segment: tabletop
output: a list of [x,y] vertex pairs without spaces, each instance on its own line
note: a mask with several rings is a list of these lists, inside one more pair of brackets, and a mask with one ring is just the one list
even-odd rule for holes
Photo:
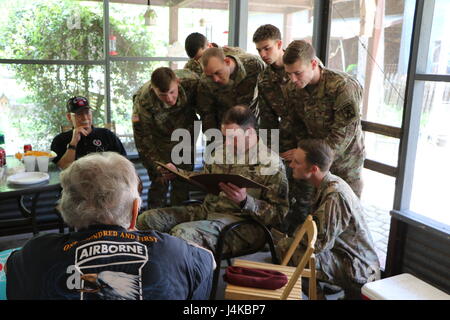
[[[33,194],[42,192],[46,191],[57,190],[60,188],[60,182],[59,175],[61,170],[54,163],[50,161],[48,171],[49,176],[49,180],[44,182],[35,184],[27,185],[19,185],[11,184],[7,182],[7,176],[6,171],[0,181],[0,200],[5,199],[16,197],[22,195]],[[9,169],[18,167],[22,166],[21,162],[16,159],[12,156],[7,156],[7,168]]]

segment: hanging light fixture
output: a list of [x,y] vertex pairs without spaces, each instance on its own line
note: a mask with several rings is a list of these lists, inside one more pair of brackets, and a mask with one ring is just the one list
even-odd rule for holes
[[147,26],[155,26],[156,24],[156,13],[151,7],[151,5],[150,0],[148,0],[148,4],[147,9],[144,15],[144,24]]

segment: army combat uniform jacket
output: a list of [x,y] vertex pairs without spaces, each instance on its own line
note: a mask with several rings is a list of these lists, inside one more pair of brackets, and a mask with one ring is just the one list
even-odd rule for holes
[[[221,229],[227,225],[248,218],[253,218],[268,226],[277,226],[281,224],[288,210],[288,184],[284,166],[278,155],[266,148],[263,144],[259,142],[258,147],[257,159],[252,151],[248,152],[247,161],[243,164],[235,163],[226,164],[216,156],[222,153],[216,151],[214,161],[208,162],[203,169],[203,173],[227,173],[240,174],[268,187],[268,190],[256,189],[247,189],[247,198],[244,204],[238,205],[232,201],[222,192],[218,195],[208,194],[201,205],[191,205],[150,210],[144,212],[138,218],[137,229],[153,229],[172,234],[215,251],[218,236]],[[225,252],[237,252],[260,245],[264,240],[264,236],[261,230],[252,225],[245,225],[232,233],[232,239],[225,244]]]
[[257,56],[249,54],[238,54],[236,55],[226,55],[236,61],[236,69],[231,75],[228,85],[222,85],[214,82],[203,74],[199,83],[198,96],[198,112],[202,120],[203,131],[212,128],[220,128],[220,124],[223,114],[230,108],[236,105],[241,104],[249,106],[257,116],[256,103],[254,107],[251,103],[255,100],[255,91],[258,74],[265,68],[264,62]]
[[199,61],[192,58],[187,61],[188,62],[184,65],[184,69],[190,70],[190,71],[195,73],[196,74],[200,77],[202,76],[203,70],[203,69],[200,62]]
[[[159,191],[148,197],[150,202],[154,201],[157,202],[163,198],[167,188],[162,182],[156,181],[160,179],[160,175],[157,171],[153,161],[160,161],[164,163],[171,162],[171,152],[173,147],[179,143],[179,141],[171,141],[172,132],[177,129],[187,129],[190,133],[191,138],[194,139],[194,121],[199,119],[195,112],[198,78],[196,75],[186,70],[176,70],[175,73],[180,77],[179,92],[177,103],[173,106],[168,106],[157,97],[151,85],[151,80],[144,84],[133,96],[133,111],[132,122],[135,142],[141,161],[146,168],[152,181],[151,190],[159,185]],[[194,155],[190,155],[192,159],[184,168],[191,169]],[[184,195],[180,201],[186,200]],[[196,150],[191,148],[193,154]],[[181,79],[180,75],[186,77]]]
[[[317,225],[318,233],[315,249],[317,273],[317,279],[341,286],[349,297],[357,298],[360,294],[361,286],[367,282],[379,279],[380,271],[379,261],[371,235],[364,218],[364,212],[360,201],[346,182],[337,176],[327,173],[318,189],[313,202],[313,218]],[[277,249],[285,254],[293,238],[285,238],[278,243]],[[294,263],[298,262],[305,249],[301,245],[293,257]]]
[[334,174],[344,179],[352,188],[359,198],[361,196],[362,188],[361,174],[365,156],[365,149],[361,126],[360,107],[362,96],[362,88],[358,81],[347,74],[322,67],[322,73],[319,83],[313,86],[308,86],[303,89],[298,89],[291,83],[288,88],[289,110],[290,110],[288,120],[293,132],[297,133],[295,139],[296,144],[303,139],[323,139],[331,146],[335,153],[335,158],[330,170]]

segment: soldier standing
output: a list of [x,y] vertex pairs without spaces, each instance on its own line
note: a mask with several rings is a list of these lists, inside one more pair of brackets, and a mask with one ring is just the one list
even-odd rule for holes
[[[198,77],[193,73],[187,70],[179,70],[173,71],[165,66],[157,69],[152,73],[151,80],[144,84],[133,96],[133,112],[132,121],[135,143],[141,160],[147,170],[151,182],[148,195],[148,208],[164,207],[168,186],[156,168],[154,161],[171,162],[171,150],[179,141],[171,141],[172,131],[180,128],[189,130],[191,137],[196,137],[194,130],[194,121],[199,119],[195,112]],[[187,184],[176,180],[172,185],[170,200],[170,205],[180,205],[183,201],[188,199],[188,194],[191,187]],[[192,142],[190,159],[189,163],[185,163],[180,166],[187,170],[192,170],[195,156],[195,138]]]
[[[379,279],[380,273],[380,267],[378,258],[370,232],[364,218],[364,213],[360,201],[348,184],[341,178],[328,172],[333,160],[333,152],[331,148],[324,140],[314,139],[300,141],[299,148],[295,149],[291,166],[294,178],[307,180],[317,188],[313,201],[313,218],[317,225],[318,233],[315,248],[317,279],[332,285],[336,285],[343,289],[347,299],[361,299],[361,287],[367,282]],[[294,238],[285,238],[277,243],[276,247],[280,256],[284,256]],[[300,244],[293,256],[292,261],[295,266],[299,262],[304,252],[305,248]]]
[[258,118],[257,104],[251,104],[255,99],[255,91],[258,74],[265,68],[263,61],[257,56],[249,54],[226,54],[222,48],[209,48],[204,53],[200,61],[203,67],[204,73],[200,80],[198,91],[198,112],[201,118],[204,132],[208,129],[213,128],[219,128],[220,122],[224,113],[230,108],[239,104],[250,106],[251,109]]
[[[331,70],[322,66],[315,56],[315,50],[310,44],[302,40],[296,40],[289,44],[285,51],[283,58],[285,69],[291,80],[287,90],[289,102],[289,124],[296,135],[294,140],[295,144],[304,139],[322,139],[329,144],[335,153],[335,159],[329,171],[345,180],[350,186],[359,198],[363,187],[361,176],[365,155],[364,139],[362,133],[360,113],[360,107],[362,96],[362,88],[358,81],[345,73]],[[292,160],[292,156],[295,149],[291,149],[280,155],[285,159]]]
[[[166,232],[215,251],[219,233],[225,226],[248,217],[255,219],[268,226],[276,227],[281,224],[288,210],[288,185],[283,162],[278,155],[268,149],[258,138],[256,132],[256,119],[247,106],[236,106],[231,108],[225,113],[222,123],[221,130],[226,142],[216,149],[212,159],[205,164],[203,173],[227,173],[240,174],[268,187],[268,190],[240,188],[230,183],[220,185],[222,192],[218,195],[208,194],[201,205],[193,205],[149,210],[142,213],[138,219],[137,228],[141,230],[152,229]],[[260,246],[264,241],[262,230],[252,225],[246,225],[232,231],[231,239],[225,244],[224,253],[237,253],[245,249]],[[236,161],[243,158],[247,160],[244,162]],[[242,138],[245,143],[237,143]],[[173,169],[180,169],[170,164]],[[229,152],[233,152],[231,158]],[[230,159],[234,161],[224,161]]]
[[[187,69],[195,73],[201,78],[203,71],[202,65],[201,67],[200,59],[206,49],[213,47],[219,47],[214,43],[209,43],[206,37],[200,33],[196,32],[190,34],[185,41],[185,49],[187,54],[190,58],[186,64],[185,63],[184,69]],[[230,47],[226,46],[222,48],[226,54],[245,54],[245,51],[243,49],[236,47]]]
[[190,59],[188,61],[183,68],[189,70],[195,73],[200,77],[202,76],[203,70],[199,61],[204,51],[211,46],[206,37],[200,33],[196,32],[190,34],[185,40],[185,50]]
[[[283,153],[296,147],[295,138],[295,133],[287,121],[288,109],[288,102],[286,92],[286,86],[289,78],[284,69],[283,57],[284,51],[282,46],[281,33],[278,28],[270,24],[266,24],[259,27],[254,33],[253,38],[257,50],[262,59],[268,66],[259,74],[257,83],[258,99],[258,106],[260,113],[260,129],[268,129],[268,138],[271,138],[270,129],[279,129],[279,152]],[[311,198],[314,190],[312,185],[303,180],[294,180],[290,169],[288,166],[287,173],[289,184],[289,193],[290,205],[289,212],[285,220],[285,225],[281,230],[290,234],[295,230],[296,226],[303,223],[306,217],[309,213]]]

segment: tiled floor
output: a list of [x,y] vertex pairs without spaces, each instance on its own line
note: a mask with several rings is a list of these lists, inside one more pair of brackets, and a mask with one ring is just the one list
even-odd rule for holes
[[388,211],[376,207],[372,205],[364,205],[365,213],[365,220],[368,225],[370,231],[375,245],[380,262],[381,267],[384,269],[385,264],[386,260],[387,248],[390,225],[390,215]]

